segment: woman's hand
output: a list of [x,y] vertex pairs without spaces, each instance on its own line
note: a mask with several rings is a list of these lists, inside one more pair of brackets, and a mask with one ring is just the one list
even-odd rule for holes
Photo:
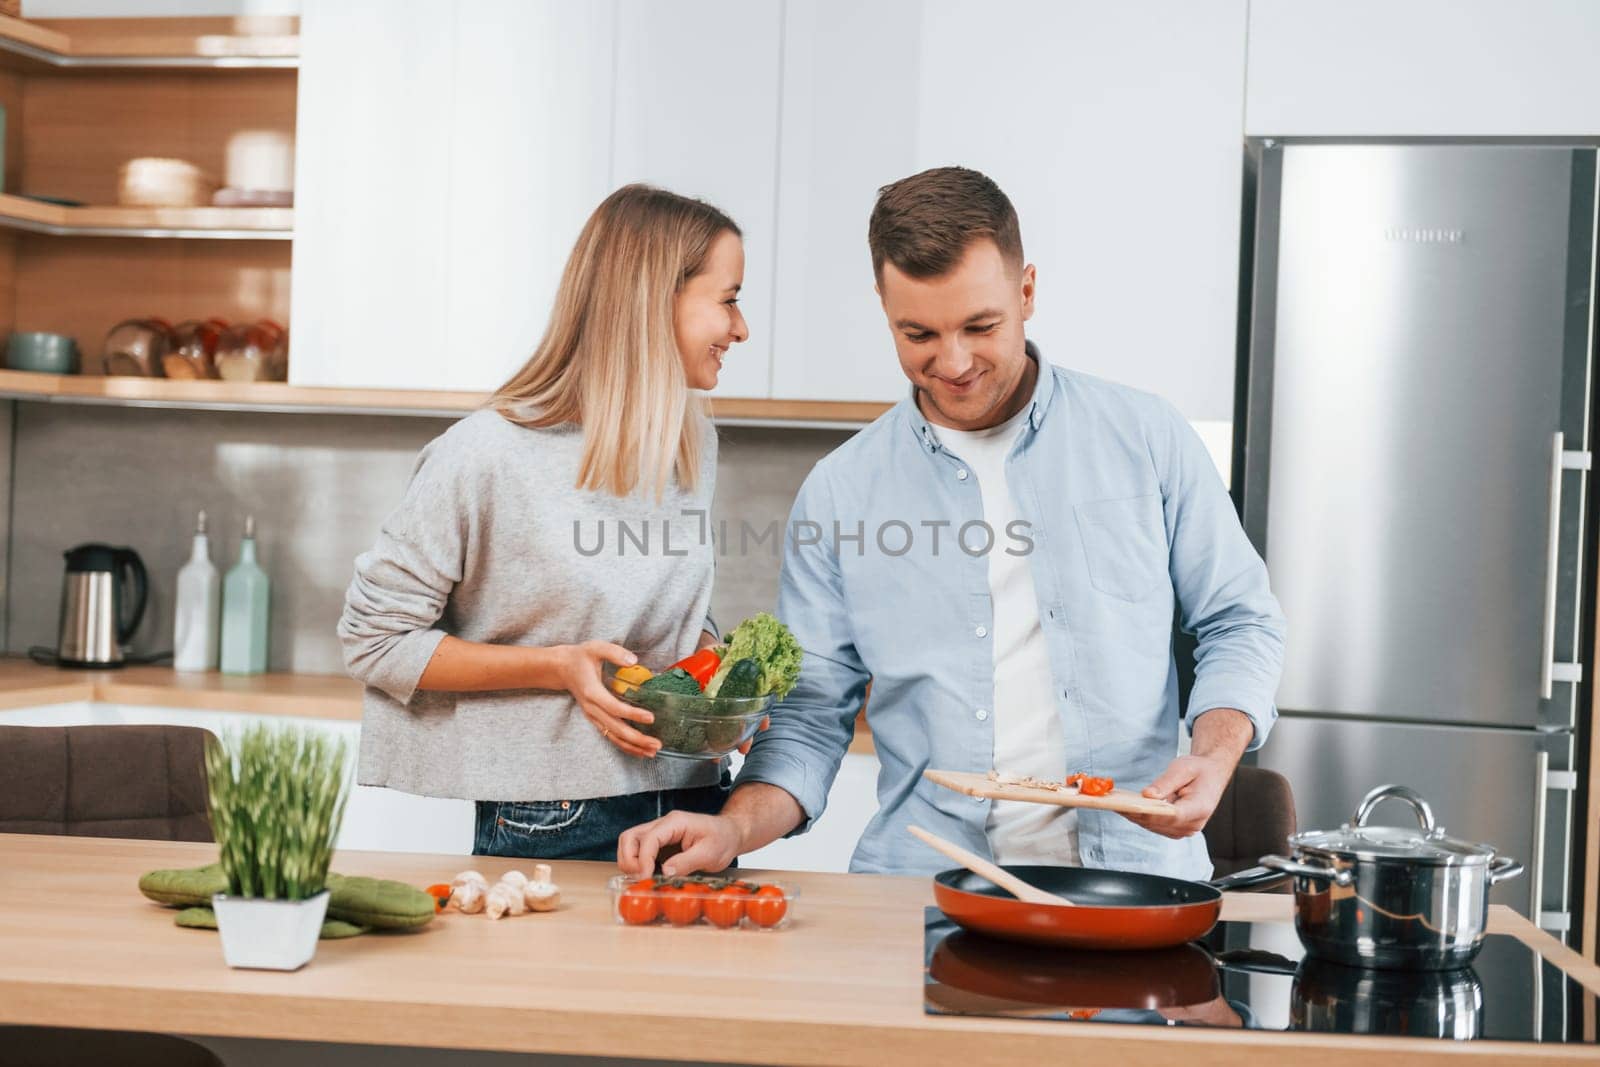
[[559,674],[563,685],[577,701],[579,708],[605,739],[625,753],[642,758],[653,758],[661,747],[661,741],[647,736],[630,726],[628,722],[651,723],[654,717],[650,712],[623,702],[606,687],[602,678],[602,664],[608,662],[622,667],[637,663],[637,656],[621,646],[604,641],[588,641],[579,644],[556,646]]

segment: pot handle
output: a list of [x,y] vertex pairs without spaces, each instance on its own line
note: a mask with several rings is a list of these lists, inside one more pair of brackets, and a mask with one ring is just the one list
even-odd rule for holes
[[1358,827],[1365,826],[1373,811],[1380,802],[1391,797],[1405,801],[1413,808],[1424,831],[1431,833],[1437,829],[1434,813],[1426,800],[1413,790],[1401,785],[1390,784],[1377,787],[1366,794],[1359,804],[1351,822]]
[[1283,873],[1320,881],[1326,881],[1341,887],[1349,887],[1354,881],[1352,872],[1347,869],[1335,869],[1301,862],[1277,855],[1270,855],[1260,858],[1260,865]]
[[1492,885],[1518,876],[1524,872],[1524,865],[1519,861],[1510,857],[1498,856],[1490,864],[1487,875],[1488,884]]
[[1236,891],[1262,889],[1281,883],[1289,877],[1288,873],[1272,869],[1265,866],[1253,866],[1223,877],[1210,880],[1207,884],[1221,891]]

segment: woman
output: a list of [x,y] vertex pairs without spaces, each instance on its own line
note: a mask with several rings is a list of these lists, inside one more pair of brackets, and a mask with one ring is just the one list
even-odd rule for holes
[[736,301],[744,273],[741,233],[731,219],[706,203],[634,184],[608,196],[588,220],[565,266],[548,327],[531,359],[494,396],[488,408],[465,418],[423,449],[406,495],[370,551],[358,557],[339,631],[348,670],[366,689],[357,780],[420,794],[476,800],[475,854],[611,860],[621,831],[674,809],[716,813],[727,788],[717,762],[653,759],[660,743],[633,728],[652,716],[617,699],[602,683],[602,664],[670,663],[716,640],[709,609],[714,561],[706,529],[715,473],[716,439],[695,390],[713,389],[727,349],[749,335]]

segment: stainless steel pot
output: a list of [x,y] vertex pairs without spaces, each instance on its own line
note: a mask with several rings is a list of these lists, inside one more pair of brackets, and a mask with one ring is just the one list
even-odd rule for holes
[[[1263,856],[1261,865],[1294,875],[1296,931],[1309,954],[1351,966],[1414,970],[1441,970],[1465,967],[1478,952],[1485,934],[1489,886],[1522,873],[1522,863],[1496,854],[1492,846],[1451,838],[1436,824],[1431,807],[1421,796],[1404,786],[1383,785],[1365,795],[1351,822],[1334,831],[1305,831],[1288,838],[1293,857]],[[1389,797],[1407,802],[1417,814],[1420,830],[1366,825],[1375,806]]]

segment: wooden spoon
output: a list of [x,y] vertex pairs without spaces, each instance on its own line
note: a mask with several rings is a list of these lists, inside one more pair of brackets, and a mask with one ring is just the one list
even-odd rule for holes
[[1033,886],[995,864],[957,845],[913,825],[907,827],[911,834],[968,870],[1010,892],[1021,901],[1036,904],[1075,906],[1073,901]]

